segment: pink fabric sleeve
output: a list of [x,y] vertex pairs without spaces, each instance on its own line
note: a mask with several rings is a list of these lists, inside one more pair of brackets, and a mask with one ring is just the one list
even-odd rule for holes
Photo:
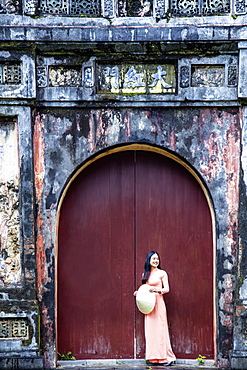
[[161,289],[161,293],[164,294],[169,292],[169,288],[168,277],[167,273],[164,270],[164,274],[161,279],[162,280],[162,284],[163,288]]

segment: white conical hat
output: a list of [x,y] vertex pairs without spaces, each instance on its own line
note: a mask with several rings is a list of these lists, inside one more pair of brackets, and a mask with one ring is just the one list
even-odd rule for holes
[[144,284],[139,287],[139,288],[136,295],[136,303],[139,310],[144,314],[148,314],[152,312],[155,306],[156,300],[156,294],[149,291],[150,289],[150,285],[146,284]]

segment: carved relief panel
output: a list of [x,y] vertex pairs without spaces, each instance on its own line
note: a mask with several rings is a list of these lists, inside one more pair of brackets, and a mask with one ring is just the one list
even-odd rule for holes
[[18,153],[17,130],[17,122],[14,120],[7,120],[3,118],[0,121],[0,286],[4,286],[6,285],[20,282],[21,269],[20,262],[20,226],[19,203],[19,166]]
[[238,82],[238,70],[237,65],[227,65],[229,66],[221,65],[200,65],[202,64],[194,65],[192,64],[190,67],[186,66],[180,66],[180,85],[182,88],[195,87],[222,87],[226,86],[231,87],[236,87]]
[[67,14],[74,15],[97,16],[97,17],[101,15],[101,4],[100,0],[40,0],[40,13],[58,14],[67,15]]
[[30,50],[20,51],[0,50],[0,95],[3,99],[6,98],[31,98],[35,97],[35,71],[34,60],[31,54]]
[[37,66],[37,97],[43,100],[53,100],[53,98],[67,100],[92,100],[113,99],[113,96],[120,100],[125,100],[127,95],[129,100],[141,100],[145,99],[145,95],[152,95],[148,99],[173,101],[186,99],[207,100],[209,96],[211,100],[232,100],[237,93],[238,75],[238,59],[236,56],[222,55],[217,57],[187,58],[182,58],[175,61],[167,59],[166,63],[161,64],[145,61],[146,63],[141,62],[112,64],[102,63],[97,59],[93,57],[89,60],[79,65],[79,60],[69,67],[64,58],[63,63],[48,58]]
[[135,17],[140,16],[138,17],[148,16],[152,16],[153,14],[153,0],[118,0],[118,15],[121,17],[127,16],[130,17]]
[[27,319],[21,318],[16,318],[8,319],[0,318],[0,339],[9,340],[17,339],[21,340],[25,340],[29,339],[29,331]]

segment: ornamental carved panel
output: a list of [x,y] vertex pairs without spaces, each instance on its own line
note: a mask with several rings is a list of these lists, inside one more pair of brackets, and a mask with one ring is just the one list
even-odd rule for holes
[[192,70],[191,83],[192,87],[217,87],[224,86],[225,78],[225,66],[219,66],[215,65],[209,66],[198,65],[196,66],[192,66]]
[[100,0],[40,0],[40,12],[43,13],[53,14],[72,15],[101,16],[101,11]]
[[139,17],[149,16],[153,15],[153,0],[118,0],[118,15],[121,17],[127,16],[134,17],[140,16]]
[[19,202],[19,167],[18,152],[17,131],[16,122],[2,119],[0,121],[0,205],[0,287],[10,284],[15,284],[19,282],[21,273],[20,258],[20,225]]
[[0,64],[0,85],[17,85],[21,84],[21,66],[20,64],[12,63],[4,63]]
[[171,16],[193,16],[204,15],[225,14],[230,12],[230,0],[225,0],[221,1],[217,0],[170,0],[170,6]]
[[25,340],[29,339],[29,335],[28,324],[27,319],[23,319],[16,318],[14,319],[0,319],[0,339],[9,340],[17,339],[21,340]]

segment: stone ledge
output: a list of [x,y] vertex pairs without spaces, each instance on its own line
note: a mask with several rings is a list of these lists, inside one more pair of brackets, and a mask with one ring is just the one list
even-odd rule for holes
[[247,352],[245,351],[233,351],[231,359],[231,369],[247,369]]
[[210,42],[223,41],[229,43],[233,41],[245,41],[247,36],[247,31],[245,26],[238,25],[234,26],[230,24],[224,25],[208,25],[204,26],[200,25],[188,26],[155,26],[157,25],[121,26],[116,27],[108,25],[107,26],[99,24],[88,26],[83,25],[71,26],[65,23],[58,25],[56,21],[51,21],[50,24],[44,25],[35,24],[33,25],[0,25],[0,40],[5,42],[9,41],[16,42],[46,42],[50,41],[57,42],[144,42],[186,42],[203,42],[212,41]]
[[10,357],[12,358],[4,357],[0,357],[0,369],[16,369],[20,370],[33,369],[43,369],[44,366],[43,361],[43,357],[39,356],[36,356],[32,357]]

